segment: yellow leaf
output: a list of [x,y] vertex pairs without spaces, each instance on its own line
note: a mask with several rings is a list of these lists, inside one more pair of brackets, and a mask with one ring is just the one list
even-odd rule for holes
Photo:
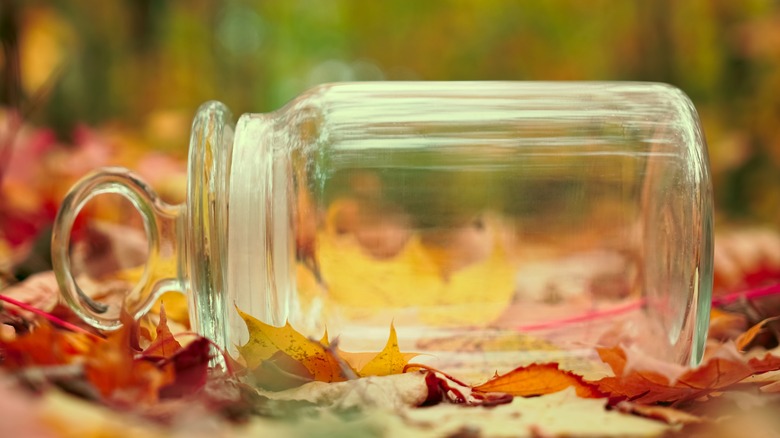
[[382,376],[402,373],[404,368],[412,358],[418,355],[417,353],[401,353],[398,344],[397,335],[394,327],[391,323],[389,338],[386,345],[383,350],[379,353],[364,366],[360,368],[359,374],[361,377],[370,376]]
[[[159,314],[161,304],[164,303],[168,319],[189,327],[189,316],[187,298],[183,291],[174,291],[164,293],[155,303],[151,310],[152,313]],[[142,291],[140,295],[142,299],[150,294],[155,283],[163,279],[176,277],[176,260],[169,258],[165,259],[161,259],[151,267],[149,281],[147,285]],[[116,278],[127,282],[133,284],[139,283],[143,276],[145,268],[144,265],[132,268],[124,269],[115,274]]]
[[330,349],[318,341],[309,339],[298,332],[288,323],[281,327],[275,327],[267,324],[237,309],[238,313],[246,323],[250,337],[246,344],[238,347],[239,352],[246,365],[250,370],[254,370],[264,362],[272,358],[279,350],[302,364],[317,381],[332,382],[346,380],[341,364]]
[[328,333],[327,328],[326,328],[324,333],[320,341],[321,344],[325,347],[329,347],[330,343],[329,341],[329,337]]
[[[298,332],[288,323],[281,327],[271,326],[237,309],[238,313],[245,322],[250,335],[248,341],[238,348],[241,358],[248,369],[256,374],[274,371],[288,378],[297,376],[296,381],[314,380],[325,382],[336,382],[346,380],[348,376],[382,376],[402,373],[409,360],[416,356],[416,353],[402,353],[399,348],[395,327],[391,324],[388,342],[380,353],[361,352],[357,353],[346,352],[329,343],[327,330],[320,341],[310,339]],[[302,365],[305,369],[300,368],[297,364]]]
[[166,292],[157,300],[151,310],[152,313],[159,314],[161,313],[162,306],[164,303],[166,315],[169,320],[176,322],[190,328],[189,321],[189,315],[187,299],[186,295],[178,292]]
[[422,242],[419,236],[412,236],[398,254],[386,259],[373,258],[353,239],[324,231],[317,236],[318,261],[324,283],[328,285],[326,295],[319,291],[320,286],[310,280],[311,275],[302,270],[298,271],[299,288],[304,305],[316,297],[325,297],[325,309],[338,309],[339,314],[358,320],[381,320],[389,315],[397,320],[405,320],[403,311],[414,307],[414,319],[438,326],[483,325],[495,320],[511,301],[515,286],[515,269],[505,251],[496,243],[489,257],[457,270],[445,278],[441,271],[439,256]]

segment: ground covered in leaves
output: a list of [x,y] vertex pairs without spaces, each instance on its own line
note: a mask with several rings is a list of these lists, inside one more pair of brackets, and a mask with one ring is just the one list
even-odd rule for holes
[[320,339],[309,339],[288,326],[272,327],[243,313],[251,339],[239,348],[240,356],[234,360],[203,337],[187,331],[186,321],[169,320],[164,307],[138,323],[125,315],[122,330],[103,334],[87,327],[57,301],[55,284],[51,279],[36,277],[3,290],[0,296],[0,436],[80,437],[93,436],[254,436],[267,433],[283,436],[443,436],[674,435],[729,436],[748,427],[757,431],[780,430],[774,411],[780,406],[780,353],[773,335],[776,317],[767,318],[748,329],[745,314],[715,309],[711,324],[711,335],[702,366],[691,369],[662,362],[620,345],[598,349],[599,358],[611,368],[612,375],[591,380],[552,363],[531,364],[483,382],[462,382],[453,370],[437,370],[413,363],[415,354],[401,352],[392,326],[384,350],[372,353],[346,353],[326,334]]

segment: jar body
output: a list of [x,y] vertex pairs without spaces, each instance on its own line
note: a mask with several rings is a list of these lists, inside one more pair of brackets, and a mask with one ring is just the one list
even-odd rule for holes
[[[394,323],[402,350],[431,353],[428,362],[437,366],[465,365],[495,370],[496,361],[517,364],[579,354],[618,332],[647,353],[677,363],[698,363],[706,336],[711,288],[711,191],[704,143],[694,108],[680,90],[656,84],[578,83],[384,83],[328,85],[312,90],[276,113],[244,116],[237,122],[228,187],[226,301],[270,324],[281,325],[289,320],[296,329],[316,339],[327,328],[344,349],[379,351],[384,344],[390,324]],[[246,342],[246,328],[236,312],[229,309],[226,320],[212,320],[209,324],[227,324],[231,346]]]
[[[280,110],[269,114],[244,114],[234,126],[229,110],[215,101],[203,105],[196,116],[191,136],[186,207],[163,205],[143,182],[123,170],[104,170],[80,182],[65,199],[55,224],[52,257],[65,300],[89,323],[108,330],[121,324],[85,297],[71,275],[68,254],[70,228],[78,211],[95,194],[110,192],[124,195],[139,209],[149,238],[150,260],[142,280],[129,295],[141,303],[126,306],[137,317],[165,290],[188,290],[192,327],[234,355],[249,337],[240,310],[278,327],[289,321],[297,331],[318,340],[326,329],[345,351],[381,351],[391,324],[395,325],[401,350],[427,353],[415,360],[449,370],[459,368],[487,375],[531,362],[556,361],[566,364],[594,353],[593,346],[619,341],[671,362],[696,365],[701,359],[707,332],[712,284],[712,199],[706,147],[694,107],[682,92],[668,85],[647,83],[425,82],[329,84],[310,90]],[[168,257],[178,266],[173,278],[159,279],[154,266]]]

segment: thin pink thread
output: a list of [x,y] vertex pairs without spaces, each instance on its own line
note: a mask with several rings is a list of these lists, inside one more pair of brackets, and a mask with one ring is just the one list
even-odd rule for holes
[[641,308],[644,303],[645,299],[640,299],[633,302],[628,303],[608,309],[588,312],[577,316],[538,323],[523,325],[516,328],[521,331],[537,331],[580,322],[584,322],[605,317],[617,315]]
[[759,288],[742,291],[714,298],[712,301],[713,306],[720,306],[729,304],[742,299],[755,299],[776,294],[780,294],[780,283]]
[[41,316],[53,323],[69,330],[87,335],[94,338],[103,340],[102,338],[94,334],[89,332],[82,328],[56,317],[48,313],[22,302],[16,300],[7,296],[0,294],[0,301],[4,301]]
[[[645,301],[643,298],[638,300],[608,309],[588,312],[577,316],[531,324],[523,325],[516,327],[517,330],[524,331],[538,331],[581,322],[585,322],[629,312],[641,308]],[[723,306],[744,299],[757,299],[766,296],[780,294],[780,283],[763,287],[737,292],[722,296],[713,298],[712,303],[713,306]]]

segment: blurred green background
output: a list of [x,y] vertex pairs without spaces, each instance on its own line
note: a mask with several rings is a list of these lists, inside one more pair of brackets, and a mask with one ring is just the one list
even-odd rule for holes
[[314,84],[333,81],[394,80],[643,80],[673,83],[690,95],[700,113],[709,143],[719,221],[780,223],[780,2],[773,0],[663,0],[439,1],[421,2],[341,0],[215,1],[124,0],[120,1],[61,0],[3,0],[0,21],[2,89],[0,106],[18,110],[27,124],[50,129],[60,145],[79,144],[79,127],[112,127],[131,136],[144,148],[183,158],[187,151],[190,119],[198,105],[211,98],[225,102],[235,113],[272,111]]

